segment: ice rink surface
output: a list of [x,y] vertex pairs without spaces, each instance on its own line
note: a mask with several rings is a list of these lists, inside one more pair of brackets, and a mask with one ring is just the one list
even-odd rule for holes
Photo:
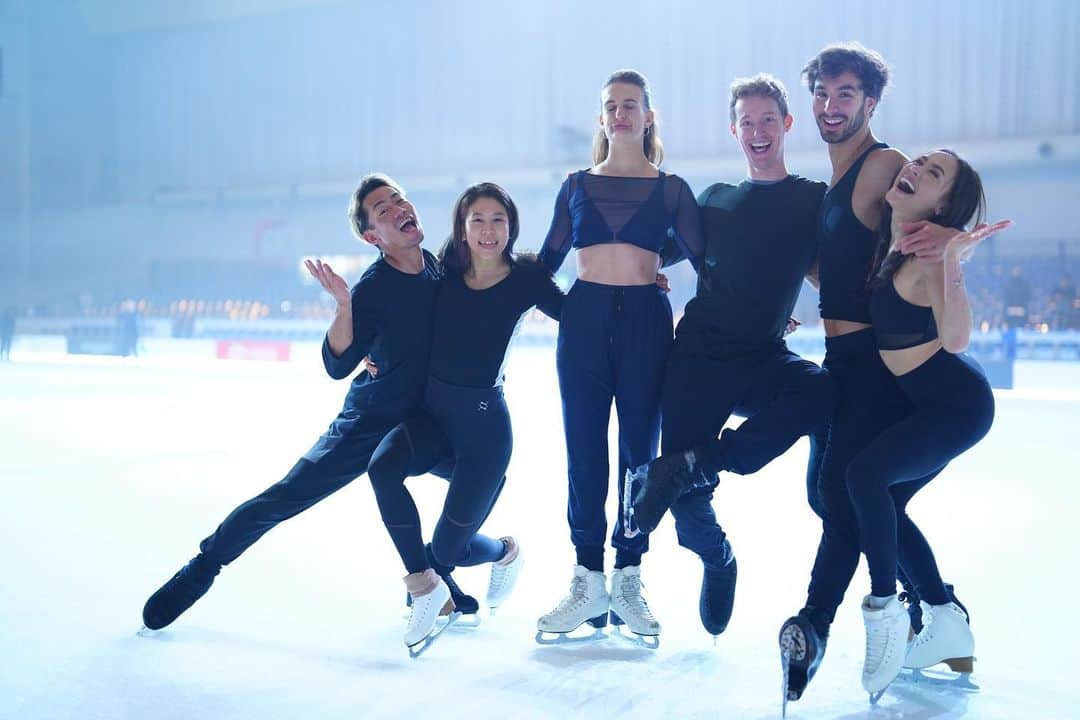
[[[410,660],[401,641],[405,619],[403,569],[383,528],[365,477],[273,531],[223,572],[206,598],[154,638],[136,636],[145,598],[196,552],[198,543],[236,505],[280,479],[338,411],[347,385],[324,377],[317,354],[289,364],[23,361],[0,365],[3,584],[0,588],[0,716],[6,719],[377,718],[779,718],[780,674],[776,638],[780,624],[802,604],[820,527],[804,500],[805,440],[753,477],[724,476],[714,502],[740,562],[733,623],[714,645],[697,618],[701,562],[677,545],[669,518],[654,535],[642,568],[648,599],[664,630],[655,653],[614,637],[575,646],[538,646],[534,623],[567,591],[573,560],[566,520],[565,456],[552,348],[522,348],[513,353],[506,386],[517,438],[507,486],[484,531],[517,536],[527,559],[516,593],[478,628],[451,628],[421,659]],[[999,392],[994,430],[912,501],[910,513],[931,540],[944,575],[971,611],[976,644],[975,690],[947,682],[898,680],[872,709],[859,682],[864,636],[858,602],[870,585],[862,564],[835,623],[824,664],[802,700],[789,707],[791,718],[1067,718],[1080,716],[1080,694],[1075,681],[1076,518],[1080,515],[1080,364],[1028,363],[1017,366],[1018,391]],[[443,481],[427,476],[409,481],[430,530],[445,492]],[[455,573],[465,589],[483,597],[488,571],[480,567]]]

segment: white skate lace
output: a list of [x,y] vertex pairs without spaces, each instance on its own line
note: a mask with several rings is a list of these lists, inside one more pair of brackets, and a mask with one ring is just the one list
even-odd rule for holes
[[623,601],[630,607],[643,619],[649,621],[655,621],[655,620],[642,594],[643,584],[638,576],[631,575],[629,576],[624,576],[620,590],[620,595]]
[[414,627],[414,620],[416,620],[426,612],[426,607],[431,601],[433,593],[429,593],[419,597],[413,597],[407,626],[410,629]]
[[509,566],[503,567],[498,565],[494,565],[491,571],[489,586],[489,592],[495,592],[499,591],[504,583],[507,572]]
[[887,623],[882,622],[868,628],[866,646],[866,669],[869,674],[876,674],[889,652],[890,638]]
[[929,641],[931,634],[930,629],[933,622],[933,612],[928,605],[922,608],[922,623],[923,627],[913,640],[913,646],[920,646]]
[[552,613],[548,614],[553,616],[573,610],[582,605],[586,600],[587,583],[584,577],[579,577],[575,576],[572,581],[570,589],[570,594],[563,599]]

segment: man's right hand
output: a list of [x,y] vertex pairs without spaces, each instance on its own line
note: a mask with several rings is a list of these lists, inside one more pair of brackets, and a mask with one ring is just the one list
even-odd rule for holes
[[315,261],[305,260],[305,265],[310,273],[335,300],[339,306],[347,306],[350,302],[350,288],[343,278],[336,274],[328,264],[316,259]]
[[367,371],[372,378],[377,377],[378,373],[378,368],[371,359],[370,356],[365,356],[361,363],[361,369]]

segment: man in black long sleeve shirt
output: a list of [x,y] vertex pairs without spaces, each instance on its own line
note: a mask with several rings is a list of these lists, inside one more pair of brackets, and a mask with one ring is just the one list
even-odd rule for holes
[[[699,555],[705,567],[699,608],[703,626],[714,635],[724,632],[732,611],[736,576],[735,557],[710,505],[718,471],[750,475],[787,450],[800,437],[826,425],[831,412],[831,384],[823,369],[787,350],[783,336],[805,276],[813,276],[817,257],[816,218],[826,186],[786,172],[782,141],[792,122],[783,85],[773,77],[761,75],[733,83],[731,91],[731,128],[747,158],[749,178],[736,186],[717,182],[699,196],[706,241],[696,296],[687,304],[668,362],[663,393],[662,457],[650,465],[643,489],[635,500],[635,514],[643,530],[652,530],[670,503],[679,543]],[[732,413],[748,418],[737,429],[723,428]],[[809,487],[811,504],[815,503],[813,487]]]
[[234,509],[213,533],[200,543],[200,553],[149,599],[142,613],[145,626],[154,630],[167,626],[205,594],[223,565],[233,561],[275,525],[300,513],[366,472],[370,457],[384,436],[413,411],[422,398],[430,348],[432,314],[439,273],[435,257],[420,248],[424,233],[416,212],[399,185],[384,175],[366,175],[353,195],[349,214],[356,236],[380,249],[381,255],[350,291],[345,281],[322,262],[308,263],[309,270],[338,302],[337,311],[323,345],[323,362],[330,377],[345,379],[368,354],[379,369],[378,378],[362,371],[353,381],[341,411],[327,430],[281,481]]

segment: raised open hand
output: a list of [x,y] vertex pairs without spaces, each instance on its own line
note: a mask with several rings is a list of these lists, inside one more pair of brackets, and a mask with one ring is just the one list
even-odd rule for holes
[[970,231],[957,233],[949,241],[945,249],[947,255],[960,260],[968,259],[977,245],[990,236],[1013,225],[1012,220],[1003,220],[990,224],[980,224]]
[[317,259],[313,260],[305,260],[305,265],[309,272],[336,301],[340,305],[347,305],[350,301],[350,288],[343,278],[336,274],[328,264]]

